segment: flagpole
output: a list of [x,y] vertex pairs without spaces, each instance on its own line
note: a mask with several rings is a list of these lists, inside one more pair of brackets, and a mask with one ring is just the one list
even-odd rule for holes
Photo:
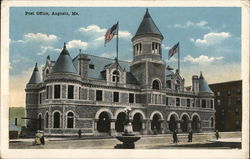
[[178,72],[180,76],[180,45],[178,41]]
[[[119,37],[118,39],[119,31],[119,21],[117,21],[117,34],[116,47],[116,69],[118,72],[118,44],[119,40],[118,42]],[[117,79],[116,78],[116,88],[118,84]],[[120,80],[120,79],[119,78],[119,80]]]

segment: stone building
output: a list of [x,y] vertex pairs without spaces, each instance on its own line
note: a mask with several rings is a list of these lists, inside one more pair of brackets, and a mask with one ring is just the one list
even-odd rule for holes
[[80,53],[72,59],[67,49],[65,44],[57,60],[54,61],[47,57],[45,66],[42,71],[42,79],[36,65],[30,80],[26,86],[26,114],[29,119],[27,122],[28,127],[33,130],[38,129],[43,129],[47,135],[77,135],[79,128],[84,134],[93,135],[116,135],[123,132],[125,116],[124,109],[129,106],[132,110],[130,118],[133,126],[133,131],[138,134],[169,133],[176,129],[180,132],[186,132],[190,129],[197,132],[213,131],[215,114],[214,105],[214,95],[201,73],[199,77],[196,75],[192,76],[192,86],[188,87],[184,87],[185,79],[180,75],[178,69],[174,72],[166,66],[166,62],[162,58],[162,49],[161,49],[163,37],[147,10],[137,31],[132,39],[133,49],[133,60],[129,62],[118,60],[118,65],[116,60]]
[[211,84],[209,85],[214,93],[215,93],[215,107],[216,111],[215,116],[215,122],[216,120],[215,128],[219,130],[220,131],[241,131],[242,115],[242,80],[238,80],[236,81],[232,81],[219,83]]

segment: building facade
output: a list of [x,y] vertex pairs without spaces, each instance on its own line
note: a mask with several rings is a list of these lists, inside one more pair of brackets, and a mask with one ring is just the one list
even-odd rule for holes
[[215,116],[215,122],[216,120],[215,128],[219,130],[220,131],[241,131],[242,115],[242,80],[237,80],[239,81],[233,81],[220,83],[212,84],[209,85],[215,95],[215,107],[216,111]]
[[125,117],[124,109],[129,106],[132,109],[130,119],[133,127],[133,131],[138,134],[169,133],[176,129],[180,132],[186,132],[191,129],[196,132],[213,131],[215,114],[214,105],[214,94],[209,87],[202,74],[192,76],[192,87],[184,87],[185,80],[180,76],[178,69],[174,72],[168,67],[166,67],[166,63],[162,58],[162,49],[161,49],[163,37],[147,10],[137,31],[132,39],[133,49],[133,60],[129,62],[111,59],[80,53],[72,59],[67,49],[65,44],[57,60],[54,61],[47,57],[45,66],[42,71],[42,79],[36,65],[30,80],[26,86],[26,102],[27,126],[33,130],[38,129],[43,129],[47,135],[76,135],[79,129],[85,134],[94,135],[117,135],[123,133]]

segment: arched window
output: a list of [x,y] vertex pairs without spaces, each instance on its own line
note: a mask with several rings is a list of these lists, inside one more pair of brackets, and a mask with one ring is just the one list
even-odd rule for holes
[[177,80],[175,82],[175,90],[179,90],[180,88],[180,82],[181,81]]
[[49,71],[49,69],[46,69],[46,77],[48,75]]
[[154,80],[152,86],[153,89],[159,90],[160,89],[160,85],[158,81],[156,80]]
[[115,82],[119,82],[120,78],[120,76],[119,71],[115,70],[114,72],[113,70],[112,77],[112,81]]
[[215,119],[211,118],[211,127],[214,127],[214,120]]
[[53,128],[60,128],[60,113],[59,112],[55,112],[53,115]]
[[49,118],[48,111],[45,115],[45,128],[48,128]]
[[67,128],[73,128],[74,126],[74,114],[72,112],[68,112],[70,113],[67,113]]

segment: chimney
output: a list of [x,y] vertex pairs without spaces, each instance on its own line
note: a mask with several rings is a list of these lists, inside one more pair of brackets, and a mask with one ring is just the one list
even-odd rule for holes
[[80,76],[84,79],[88,78],[89,60],[90,62],[90,60],[86,54],[81,54],[80,52],[79,57],[79,72]]
[[197,75],[193,75],[192,78],[192,91],[194,91],[196,93],[200,92],[199,91],[199,79]]

